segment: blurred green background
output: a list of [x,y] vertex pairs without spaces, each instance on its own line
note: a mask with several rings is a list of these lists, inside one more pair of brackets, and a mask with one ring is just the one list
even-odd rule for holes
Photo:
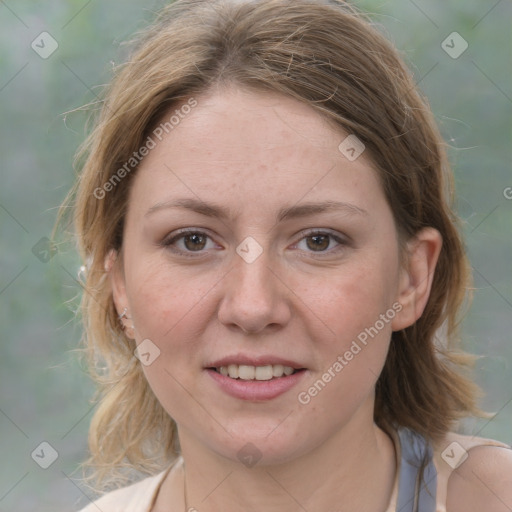
[[[145,25],[164,1],[58,0],[38,3],[26,0],[0,0],[0,158],[0,322],[3,326],[0,361],[0,512],[36,511],[40,512],[73,511],[87,504],[77,465],[85,459],[87,431],[93,408],[90,400],[94,388],[72,350],[78,346],[80,327],[73,317],[80,288],[75,278],[81,264],[72,246],[60,247],[55,254],[48,242],[58,207],[74,180],[73,155],[84,136],[86,113],[65,113],[96,100],[102,85],[109,81],[112,62],[122,62],[127,51],[119,44]],[[511,341],[512,291],[512,175],[511,171],[512,53],[511,37],[512,3],[508,0],[432,1],[427,2],[362,0],[354,3],[367,10],[403,53],[428,98],[450,148],[450,156],[455,172],[459,214],[464,220],[466,242],[475,275],[474,304],[463,325],[465,350],[487,356],[477,363],[475,375],[486,394],[480,405],[488,411],[500,411],[494,421],[467,420],[464,432],[512,443],[512,345]],[[48,469],[42,469],[34,460],[42,461],[40,443],[46,441],[58,452],[58,457]],[[451,56],[441,47],[444,40],[455,31],[469,44],[462,55],[454,57],[463,40],[457,40]],[[38,54],[51,50],[49,37],[42,48],[40,33],[47,31],[58,44],[57,50],[45,59]],[[51,451],[43,446],[47,462]]]

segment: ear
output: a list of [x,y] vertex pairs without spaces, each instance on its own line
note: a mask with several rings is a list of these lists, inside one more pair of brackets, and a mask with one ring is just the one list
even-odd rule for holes
[[401,304],[402,308],[392,321],[392,328],[394,332],[410,326],[421,316],[426,306],[430,293],[436,266],[442,245],[442,236],[436,229],[429,227],[421,230],[407,244],[404,264],[401,271],[397,301]]
[[125,308],[129,308],[129,304],[126,291],[125,283],[125,279],[122,258],[122,254],[119,254],[116,250],[111,249],[105,258],[105,265],[104,263],[105,270],[109,275],[108,277],[110,281],[112,291],[113,299],[118,315],[121,315]]

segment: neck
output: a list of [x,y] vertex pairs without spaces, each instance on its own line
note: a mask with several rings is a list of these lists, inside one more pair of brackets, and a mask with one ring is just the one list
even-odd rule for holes
[[[391,498],[396,471],[395,453],[392,440],[372,422],[365,429],[357,422],[348,424],[332,436],[313,452],[305,454],[286,463],[261,466],[246,467],[241,463],[218,455],[186,435],[180,440],[185,464],[186,500],[187,510],[196,510],[200,512],[227,512],[243,510],[253,512],[264,510],[270,512],[296,512],[305,510],[346,512],[355,510],[362,511],[386,510]],[[371,492],[367,492],[370,484]]]

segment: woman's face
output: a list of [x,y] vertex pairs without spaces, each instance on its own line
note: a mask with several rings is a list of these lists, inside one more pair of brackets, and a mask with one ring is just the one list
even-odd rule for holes
[[[115,303],[119,311],[127,307],[135,328],[135,336],[148,382],[163,407],[178,424],[180,437],[234,460],[252,451],[269,463],[290,460],[316,448],[344,428],[373,425],[374,387],[384,364],[392,331],[412,322],[400,303],[409,292],[412,279],[400,268],[397,234],[392,214],[367,154],[348,141],[338,149],[348,135],[328,125],[321,116],[308,106],[284,96],[229,88],[196,98],[197,104],[173,126],[142,161],[131,188],[124,233],[122,267],[112,273]],[[283,376],[286,366],[300,371]]]

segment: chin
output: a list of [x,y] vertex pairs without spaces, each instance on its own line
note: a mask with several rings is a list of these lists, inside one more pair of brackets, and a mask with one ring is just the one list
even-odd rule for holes
[[312,449],[311,438],[307,440],[295,435],[288,429],[283,429],[283,434],[279,436],[274,422],[273,428],[262,431],[260,428],[253,430],[249,428],[241,429],[235,432],[231,429],[232,437],[228,437],[209,447],[219,455],[234,462],[242,464],[247,467],[260,466],[273,466],[288,463]]

